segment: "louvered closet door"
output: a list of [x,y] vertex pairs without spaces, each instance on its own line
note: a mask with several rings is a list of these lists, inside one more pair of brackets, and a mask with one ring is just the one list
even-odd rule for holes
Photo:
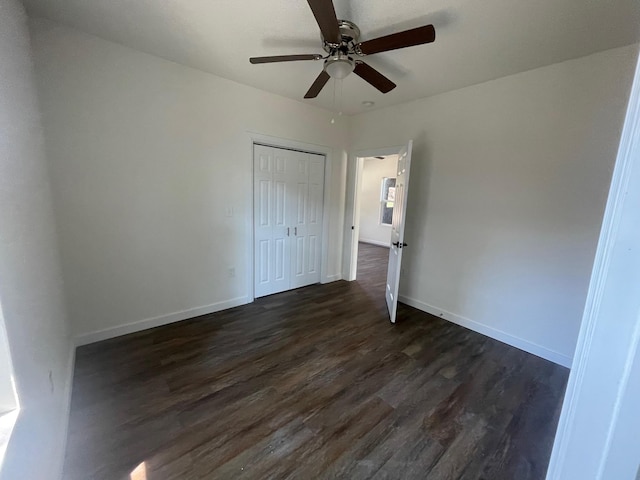
[[255,298],[319,282],[320,272],[323,191],[324,183],[324,156],[257,145],[254,145],[254,262]]

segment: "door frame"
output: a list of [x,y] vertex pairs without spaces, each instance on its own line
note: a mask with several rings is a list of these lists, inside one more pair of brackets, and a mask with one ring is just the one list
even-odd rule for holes
[[357,269],[358,247],[360,211],[360,195],[364,158],[379,156],[397,155],[404,145],[399,146],[381,147],[377,148],[360,150],[350,153],[347,168],[347,185],[345,213],[342,278],[348,281],[352,281],[356,279]]
[[246,219],[246,228],[249,233],[245,249],[246,253],[245,258],[246,265],[251,267],[247,279],[248,303],[254,302],[255,298],[254,227],[254,180],[254,145],[258,144],[271,147],[322,155],[325,156],[323,198],[323,213],[321,243],[320,283],[327,283],[333,280],[327,276],[328,267],[329,221],[330,184],[333,147],[308,143],[247,131],[249,150],[248,172],[251,179],[251,188],[248,196],[249,212]]
[[640,195],[640,61],[637,61],[632,85],[593,267],[581,325],[546,479],[587,478],[599,480],[611,478],[629,479],[638,477],[637,443],[627,442],[631,438],[637,438],[638,417],[634,409],[627,408],[637,404],[640,391],[633,379],[634,366],[640,363],[640,318],[638,314],[640,302],[634,289],[640,280],[640,273],[633,267],[640,262],[640,251],[637,247],[637,226],[640,216],[635,203]]

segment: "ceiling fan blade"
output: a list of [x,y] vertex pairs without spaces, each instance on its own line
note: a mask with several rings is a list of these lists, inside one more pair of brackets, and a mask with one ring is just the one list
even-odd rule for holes
[[363,54],[368,55],[397,49],[434,42],[435,38],[435,29],[433,25],[425,25],[425,26],[403,31],[363,42],[359,44],[359,49]]
[[369,83],[374,87],[383,93],[387,93],[395,88],[396,84],[376,70],[364,62],[358,61],[353,72]]
[[285,62],[291,61],[312,60],[318,60],[322,58],[322,55],[318,54],[303,54],[299,55],[289,55],[275,56],[255,57],[251,57],[249,60],[251,64],[260,64],[264,63]]
[[339,28],[334,6],[332,0],[308,0],[308,3],[312,11],[317,22],[323,37],[327,42],[335,44],[340,44],[342,39]]
[[305,99],[312,98],[316,98],[322,89],[329,80],[330,78],[329,74],[322,70],[318,77],[316,79],[307,92],[304,97]]

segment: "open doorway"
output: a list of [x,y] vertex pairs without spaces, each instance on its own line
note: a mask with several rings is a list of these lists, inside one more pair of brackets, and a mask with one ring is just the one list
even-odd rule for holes
[[[376,247],[389,248],[391,236],[391,225],[382,222],[388,221],[393,210],[388,203],[389,187],[395,188],[393,181],[397,164],[398,154],[402,147],[398,146],[356,152],[348,167],[348,176],[346,228],[351,231],[351,235],[346,237],[344,279],[351,281],[358,277],[359,263],[358,259],[361,245]],[[392,188],[391,195],[395,193]],[[388,179],[385,184],[384,178]]]
[[[352,234],[349,239],[350,243],[345,250],[347,258],[348,271],[345,277],[349,280],[356,280],[358,267],[358,254],[360,241],[366,239],[360,235],[362,225],[361,221],[365,200],[374,201],[375,206],[366,205],[366,209],[371,209],[372,225],[376,230],[381,227],[379,244],[388,251],[388,265],[384,293],[391,323],[395,323],[398,302],[400,275],[402,268],[403,251],[407,244],[404,238],[404,232],[412,150],[413,141],[409,140],[407,144],[399,148],[357,154],[351,164],[349,186],[350,214],[346,217],[351,220],[351,228]],[[384,231],[385,222],[390,220],[389,243],[387,248],[387,237]],[[394,170],[386,170],[387,164],[376,163],[384,160],[389,156],[388,167],[396,166]],[[365,175],[365,165],[369,165],[370,175]],[[363,195],[367,190],[371,192],[371,197]],[[368,185],[363,185],[368,178]]]
[[357,227],[354,234],[356,242],[355,271],[356,280],[372,295],[378,297],[384,297],[391,240],[392,219],[395,201],[395,187],[398,158],[397,154],[382,156],[364,157],[358,158],[358,184],[356,222]]
[[[361,274],[369,271],[360,272],[358,267],[363,266],[363,262],[372,263],[380,263],[379,258],[387,257],[391,242],[391,235],[392,221],[395,198],[395,186],[398,154],[364,157],[359,157],[357,161],[358,176],[357,189],[356,218],[354,236],[357,240],[356,245],[357,253],[354,258],[355,262],[355,278],[360,280]],[[386,269],[382,275],[386,275]]]

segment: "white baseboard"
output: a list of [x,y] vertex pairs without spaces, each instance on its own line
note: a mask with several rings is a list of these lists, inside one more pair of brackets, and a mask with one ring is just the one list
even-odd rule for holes
[[412,298],[401,295],[399,295],[398,300],[403,303],[441,318],[512,346],[555,363],[570,368],[573,359],[565,355],[529,341],[512,335],[490,326],[447,311]]
[[325,277],[321,283],[324,284],[333,282],[341,280],[344,277],[340,274],[335,274],[333,275],[329,275]]
[[215,312],[224,310],[249,303],[249,297],[244,296],[208,305],[137,321],[121,325],[79,335],[75,337],[75,345],[80,346],[152,328]]
[[390,242],[383,242],[375,240],[369,239],[364,239],[362,238],[358,240],[360,242],[383,247],[390,248]]
[[61,438],[59,444],[61,449],[58,456],[58,461],[59,463],[56,469],[57,475],[53,478],[62,479],[67,444],[69,421],[70,413],[73,382],[75,366],[75,358],[76,348],[75,344],[71,341],[69,356],[67,366],[66,377],[62,399],[64,403],[64,407],[63,426],[61,434]]

